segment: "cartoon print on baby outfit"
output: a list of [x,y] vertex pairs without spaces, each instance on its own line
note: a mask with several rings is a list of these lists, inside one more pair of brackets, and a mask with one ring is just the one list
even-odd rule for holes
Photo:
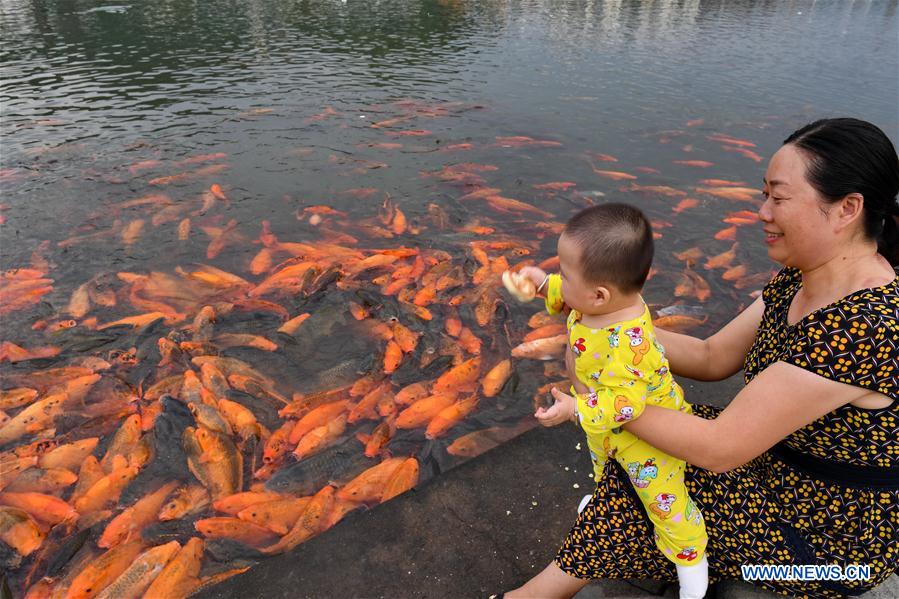
[[673,503],[676,501],[676,496],[671,493],[660,493],[655,496],[655,501],[650,504],[649,509],[661,519],[666,519],[670,517]]
[[703,522],[701,513],[691,498],[688,495],[685,510],[685,520],[696,526],[701,526]]
[[[634,407],[630,404],[630,400],[625,396],[620,395],[616,396],[614,405],[616,414],[614,418],[615,422],[626,422],[632,420],[634,416]],[[594,396],[596,394],[590,394]]]
[[656,479],[658,475],[658,469],[655,464],[654,458],[650,458],[642,464],[638,462],[629,463],[627,467],[632,484],[638,488],[644,488],[648,487],[652,479]]
[[695,547],[690,547],[682,548],[682,550],[676,557],[684,560],[691,561],[697,558],[698,554]]
[[575,355],[579,357],[586,351],[585,338],[578,338],[572,345],[572,350]]
[[607,436],[603,438],[603,446],[607,456],[612,459],[614,459],[617,452],[617,448],[612,448],[610,442],[610,438]]
[[630,350],[634,352],[633,365],[638,365],[646,354],[651,350],[651,343],[649,339],[644,336],[642,327],[633,327],[625,330],[625,334],[630,338]]
[[622,326],[616,326],[606,330],[609,332],[608,341],[610,348],[613,349],[618,348],[620,343],[619,332]]
[[637,378],[643,378],[643,374],[642,371],[625,364],[625,369],[631,374]]

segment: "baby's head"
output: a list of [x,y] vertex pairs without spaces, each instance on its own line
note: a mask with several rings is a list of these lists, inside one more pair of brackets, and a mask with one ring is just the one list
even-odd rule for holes
[[602,314],[612,312],[627,306],[639,295],[647,278],[652,263],[654,247],[651,225],[643,213],[635,207],[619,202],[590,207],[580,212],[569,220],[558,242],[558,252],[563,283],[563,295],[568,305],[584,314]]

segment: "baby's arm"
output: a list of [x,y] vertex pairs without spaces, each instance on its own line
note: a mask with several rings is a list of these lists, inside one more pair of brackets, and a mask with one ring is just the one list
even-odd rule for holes
[[567,312],[567,306],[563,301],[561,276],[558,274],[548,274],[540,268],[532,266],[528,266],[521,269],[520,274],[524,275],[536,285],[537,296],[544,298],[546,309],[551,314],[557,314],[564,311]]
[[[575,402],[573,397],[553,388],[552,392],[555,402],[550,408],[539,407],[534,417],[544,426],[549,427],[554,426],[570,420],[574,420],[576,411]],[[574,361],[575,357],[569,345],[565,353],[566,371],[576,393],[588,393],[589,389],[576,378]]]
[[563,393],[554,394],[557,400],[567,403],[569,398],[576,407],[578,420],[587,434],[599,434],[607,432],[637,418],[643,411],[645,407],[645,401],[642,394],[636,393],[621,394],[617,389],[606,387],[601,387],[596,392],[578,393],[573,397]]

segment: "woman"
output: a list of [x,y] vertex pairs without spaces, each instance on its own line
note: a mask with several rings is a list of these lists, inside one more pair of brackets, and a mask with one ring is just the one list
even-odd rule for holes
[[[696,380],[722,380],[743,368],[746,386],[723,411],[696,405],[696,416],[652,407],[625,427],[654,446],[688,462],[687,487],[705,518],[710,538],[708,556],[711,579],[742,579],[741,565],[770,564],[870,565],[869,580],[767,581],[755,583],[783,594],[823,597],[853,596],[875,587],[896,570],[899,553],[899,278],[895,268],[899,262],[899,159],[890,140],[876,126],[854,119],[827,119],[810,124],[791,135],[771,160],[765,178],[765,201],[759,212],[770,257],[786,267],[767,285],[761,297],[723,329],[706,340],[659,330],[673,372]],[[571,597],[591,579],[616,578],[675,579],[674,567],[655,548],[650,525],[621,468],[610,459],[600,485],[565,541],[554,562],[532,580],[505,597]]]

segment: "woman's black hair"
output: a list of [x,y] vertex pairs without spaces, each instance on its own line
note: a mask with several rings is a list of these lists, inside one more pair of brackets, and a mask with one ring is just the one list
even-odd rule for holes
[[899,205],[896,198],[899,193],[899,160],[895,147],[882,130],[868,122],[852,118],[834,118],[819,120],[805,126],[795,132],[784,141],[784,145],[792,144],[804,154],[808,161],[806,178],[828,203],[834,203],[851,193],[860,193],[864,199],[864,233],[870,239],[878,241],[878,250],[894,267],[899,265]]

